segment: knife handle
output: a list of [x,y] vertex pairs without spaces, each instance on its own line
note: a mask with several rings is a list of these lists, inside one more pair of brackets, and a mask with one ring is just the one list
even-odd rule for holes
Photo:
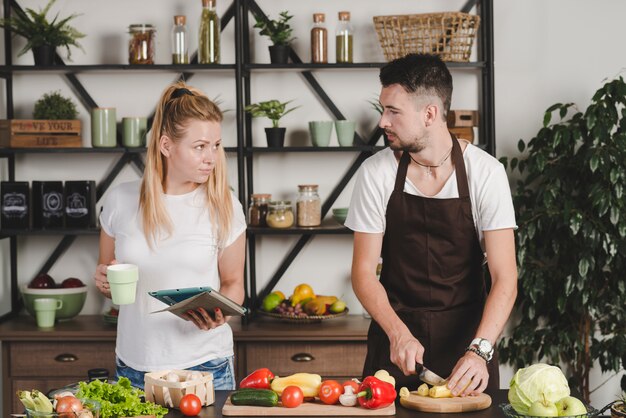
[[417,363],[416,364],[416,374],[420,375],[419,374],[424,370],[424,368],[423,364]]

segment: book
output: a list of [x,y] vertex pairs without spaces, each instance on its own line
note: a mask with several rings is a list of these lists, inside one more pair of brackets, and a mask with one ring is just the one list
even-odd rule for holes
[[199,308],[204,308],[208,313],[212,314],[215,308],[219,308],[225,316],[242,316],[247,313],[247,309],[210,287],[198,287],[192,288],[173,289],[149,292],[151,296],[170,306],[163,309],[151,312],[153,313],[166,312],[170,312],[188,321],[186,314],[189,310],[195,310]]

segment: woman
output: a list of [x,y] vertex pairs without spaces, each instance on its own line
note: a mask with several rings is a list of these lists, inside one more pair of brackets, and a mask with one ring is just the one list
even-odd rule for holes
[[145,171],[142,180],[119,185],[109,192],[100,215],[101,228],[99,258],[95,279],[98,290],[110,299],[110,290],[106,275],[107,266],[119,262],[135,264],[140,268],[136,302],[120,306],[116,352],[117,375],[128,377],[134,386],[143,388],[145,372],[168,369],[186,369],[212,372],[215,389],[235,389],[232,331],[221,311],[207,312],[202,309],[188,313],[189,322],[169,313],[150,313],[164,308],[162,303],[147,294],[152,291],[174,288],[211,286],[237,303],[242,303],[244,297],[245,219],[241,205],[230,190],[227,179],[226,157],[221,144],[221,129],[222,113],[217,106],[198,90],[180,82],[168,87],[162,94],[155,115],[148,146]]

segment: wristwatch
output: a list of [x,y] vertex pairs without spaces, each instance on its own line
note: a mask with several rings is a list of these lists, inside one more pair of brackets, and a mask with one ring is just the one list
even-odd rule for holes
[[481,338],[474,338],[471,342],[466,351],[471,351],[483,358],[487,363],[493,358],[494,349],[491,343],[487,339]]

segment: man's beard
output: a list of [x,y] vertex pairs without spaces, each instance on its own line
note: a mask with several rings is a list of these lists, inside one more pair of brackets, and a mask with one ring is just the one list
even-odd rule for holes
[[415,138],[408,143],[403,142],[395,133],[391,131],[385,130],[385,135],[390,133],[397,139],[390,143],[388,147],[394,151],[404,151],[412,153],[418,153],[425,149],[425,141]]

